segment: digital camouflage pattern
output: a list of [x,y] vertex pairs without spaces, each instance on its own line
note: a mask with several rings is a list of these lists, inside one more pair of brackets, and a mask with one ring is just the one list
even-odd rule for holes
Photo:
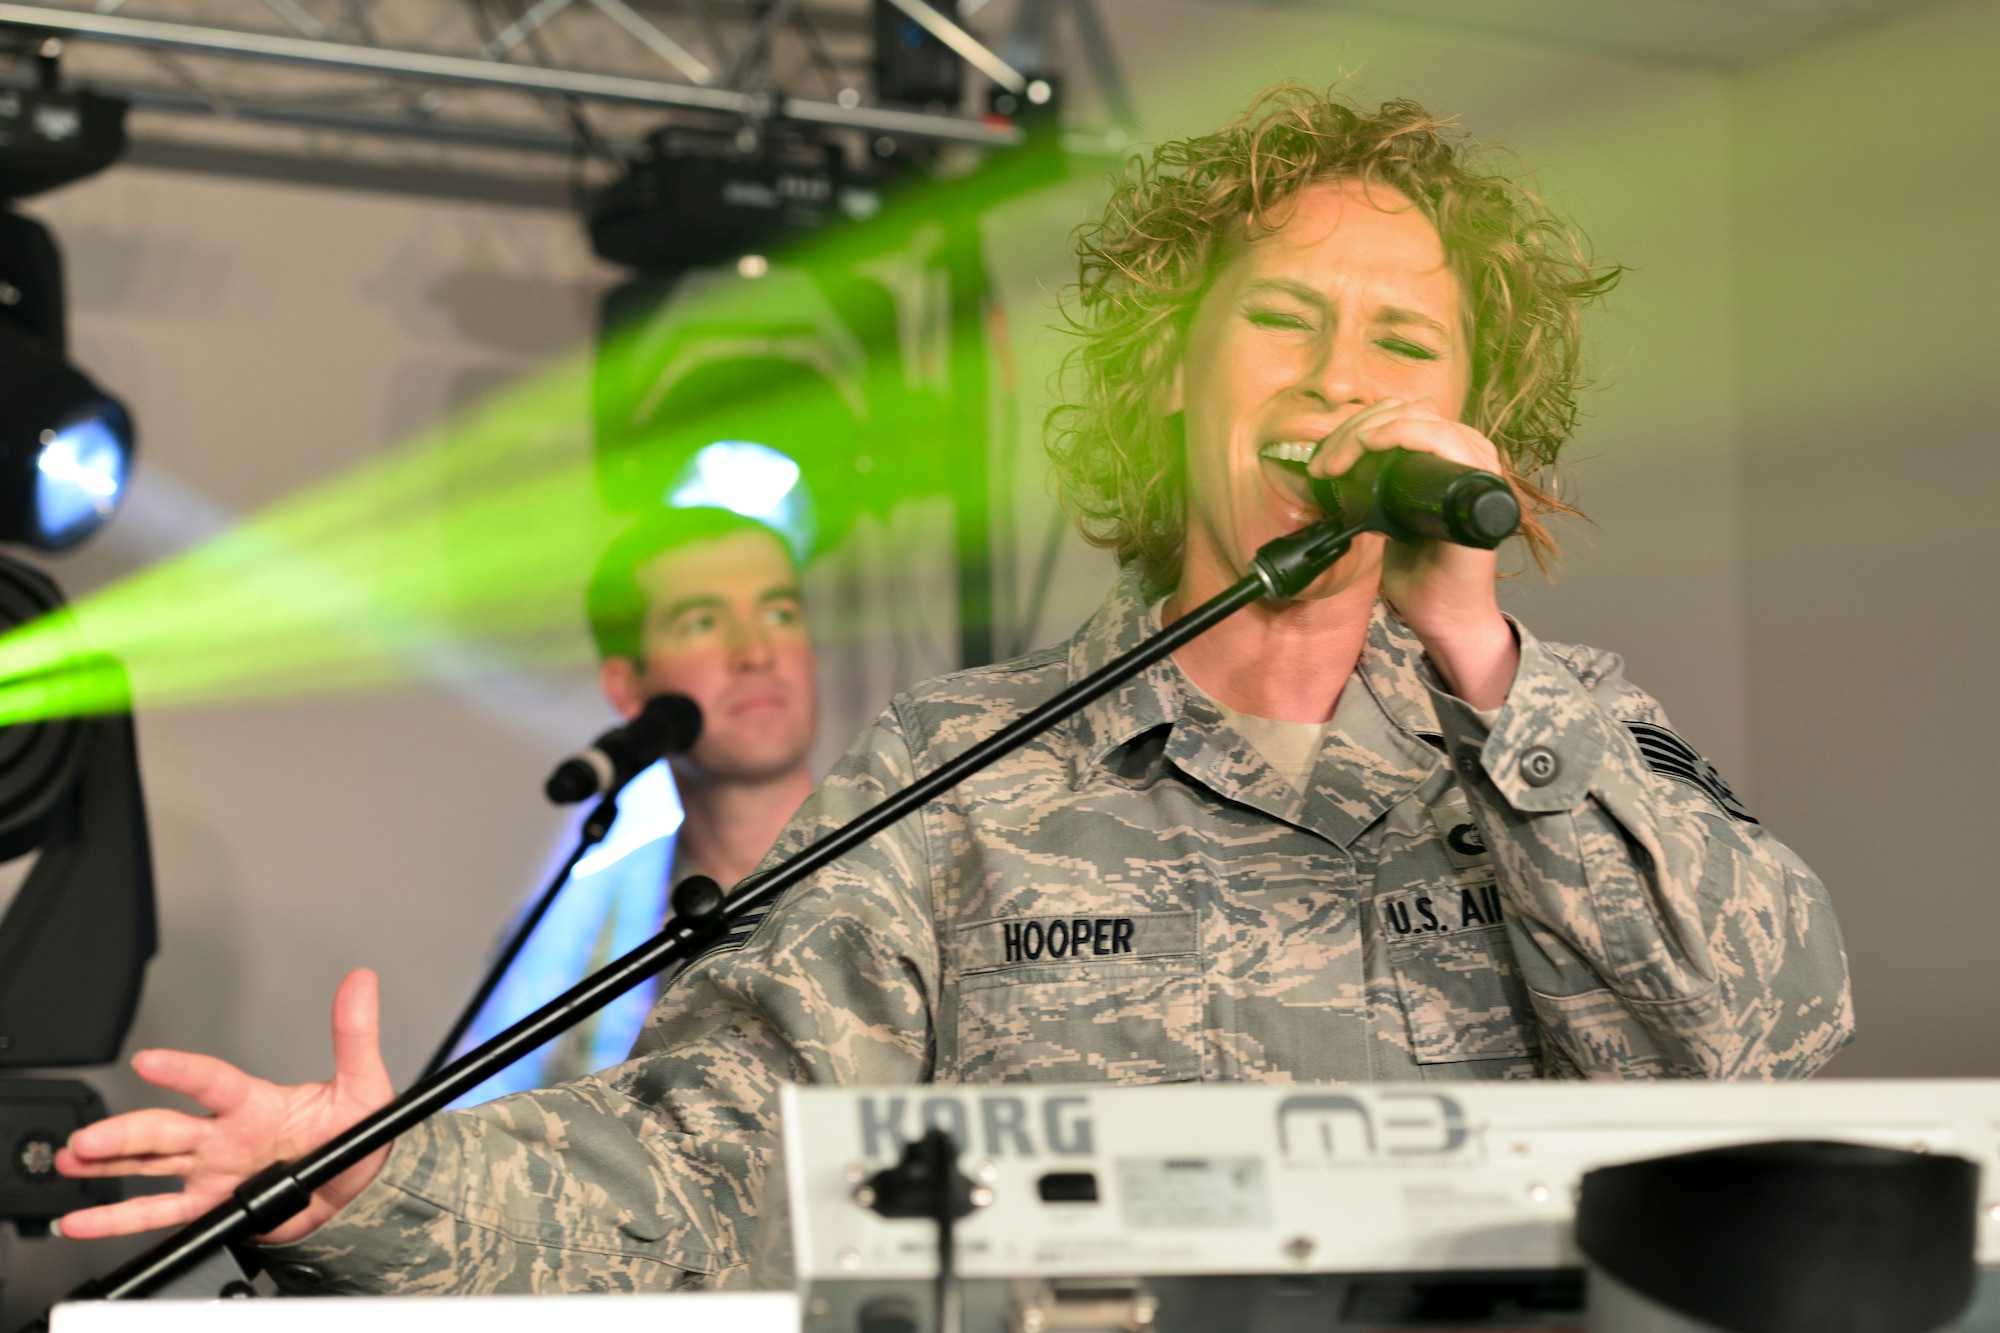
[[[1304,793],[1282,780],[1168,661],[789,893],[768,915],[674,979],[626,1063],[580,1081],[437,1117],[399,1141],[378,1181],[318,1233],[271,1253],[283,1284],[308,1291],[478,1292],[745,1286],[786,1280],[788,1240],[775,1118],[782,1083],[1309,1081],[1507,1078],[1804,1077],[1839,1050],[1851,1031],[1844,953],[1825,891],[1796,856],[1686,773],[1650,766],[1627,723],[1671,736],[1658,704],[1624,682],[1615,656],[1521,637],[1522,664],[1504,706],[1482,714],[1442,691],[1411,633],[1380,608]],[[1068,645],[936,680],[896,700],[801,809],[773,855],[798,849],[1138,642],[1155,624],[1131,577]]]

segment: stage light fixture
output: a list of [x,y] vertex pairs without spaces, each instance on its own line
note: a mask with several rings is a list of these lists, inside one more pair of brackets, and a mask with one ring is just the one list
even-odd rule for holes
[[131,418],[124,406],[68,360],[61,257],[52,234],[34,219],[0,207],[0,541],[21,542],[45,550],[62,550],[87,538],[116,510],[124,494],[136,441]]
[[[889,0],[872,0],[873,82],[878,96],[885,103],[943,108],[957,107],[964,87],[964,60],[933,33]],[[960,21],[958,0],[929,0],[931,7],[954,25]]]
[[712,443],[695,452],[662,497],[671,508],[720,508],[764,523],[782,534],[801,563],[810,557],[817,524],[813,503],[798,462],[775,448],[756,442],[732,440]]
[[22,32],[0,34],[0,47],[34,59],[37,86],[0,95],[0,539],[56,551],[83,541],[114,512],[122,498],[135,444],[131,417],[124,406],[69,362],[61,252],[49,229],[7,204],[85,178],[110,166],[125,149],[124,102],[60,88],[61,39]]
[[35,505],[38,529],[50,539],[65,542],[108,517],[122,495],[129,456],[129,434],[123,427],[123,413],[108,403],[77,424],[58,430],[45,430],[40,437],[43,447],[37,458]]
[[[117,1059],[136,1012],[147,962],[156,950],[154,888],[149,839],[131,718],[120,711],[87,716],[64,716],[0,727],[0,861],[36,858],[0,920],[0,1070],[102,1065]],[[0,1220],[12,1220],[24,1235],[42,1234],[53,1216],[120,1197],[114,1183],[64,1180],[53,1172],[53,1150],[72,1130],[104,1114],[102,1100],[82,1082],[44,1078],[0,1080],[0,1141],[14,1144],[11,1168],[0,1169]],[[63,594],[46,574],[0,555],[0,633],[31,623],[66,623]],[[123,675],[120,665],[73,642],[71,670]]]
[[68,548],[89,536],[115,511],[124,494],[134,446],[131,420],[123,405],[35,338],[0,324],[0,541],[22,542],[48,551]]
[[117,161],[126,147],[125,120],[130,105],[123,100],[61,87],[60,65],[64,45],[60,38],[19,28],[0,28],[0,56],[30,61],[34,74],[33,87],[0,87],[0,199],[24,198],[95,175]]
[[851,182],[841,147],[793,127],[772,126],[764,133],[725,133],[669,124],[648,135],[642,148],[624,162],[620,176],[590,196],[586,220],[593,249],[607,261],[657,273],[676,273],[707,266],[737,265],[745,254],[760,257],[879,206],[872,189]]
[[[10,690],[70,697],[87,680],[100,701],[91,716],[69,710],[0,728],[0,862],[36,858],[0,919],[0,1070],[101,1065],[117,1059],[136,1010],[146,965],[156,948],[153,870],[130,715],[105,709],[105,700],[130,701],[121,664],[82,647],[57,585],[40,571],[0,555],[0,636],[31,624],[49,627],[63,649],[58,670],[18,674],[5,683]],[[0,32],[0,49],[32,54],[38,86],[0,95],[0,539],[55,551],[83,541],[114,512],[123,496],[135,442],[126,407],[69,362],[61,251],[42,223],[14,211],[10,202],[90,176],[116,160],[124,146],[124,103],[59,88],[60,40]],[[9,1166],[0,1172],[0,1215],[25,1236],[45,1234],[51,1217],[121,1197],[117,1182],[64,1180],[53,1171],[54,1151],[75,1129],[105,1114],[97,1091],[77,1080],[0,1078],[0,1141],[9,1144]]]

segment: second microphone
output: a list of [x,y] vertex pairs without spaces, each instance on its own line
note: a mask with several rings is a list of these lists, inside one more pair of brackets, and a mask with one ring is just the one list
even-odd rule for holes
[[544,787],[549,801],[569,805],[595,796],[617,792],[638,773],[668,754],[684,751],[697,742],[703,726],[701,710],[693,700],[678,694],[662,694],[650,699],[638,715],[625,725],[602,733],[587,749],[564,761],[551,774]]

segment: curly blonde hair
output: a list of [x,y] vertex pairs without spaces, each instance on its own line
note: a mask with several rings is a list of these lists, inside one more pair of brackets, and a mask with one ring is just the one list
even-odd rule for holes
[[1624,269],[1592,264],[1580,235],[1523,186],[1487,165],[1494,153],[1412,101],[1390,100],[1371,112],[1336,95],[1285,84],[1262,93],[1241,119],[1213,134],[1162,144],[1123,172],[1100,221],[1078,232],[1079,278],[1064,304],[1068,325],[1080,338],[1064,363],[1065,401],[1050,412],[1048,444],[1063,504],[1088,540],[1138,568],[1151,596],[1169,591],[1179,579],[1187,524],[1180,420],[1164,412],[1160,391],[1180,354],[1188,322],[1216,274],[1302,188],[1329,179],[1388,186],[1406,197],[1435,225],[1470,305],[1474,364],[1465,420],[1498,445],[1524,507],[1522,534],[1538,564],[1548,567],[1556,548],[1542,515],[1576,512],[1556,494],[1554,465],[1579,416],[1581,309],[1613,287]]

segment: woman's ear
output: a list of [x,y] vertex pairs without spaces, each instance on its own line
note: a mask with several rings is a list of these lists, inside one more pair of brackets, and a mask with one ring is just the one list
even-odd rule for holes
[[621,717],[628,721],[638,716],[646,701],[646,693],[639,663],[634,659],[623,655],[605,658],[600,667],[600,686],[606,700]]
[[1185,412],[1183,360],[1180,356],[1176,356],[1173,362],[1168,382],[1164,390],[1164,396],[1162,404],[1162,416],[1170,416]]

